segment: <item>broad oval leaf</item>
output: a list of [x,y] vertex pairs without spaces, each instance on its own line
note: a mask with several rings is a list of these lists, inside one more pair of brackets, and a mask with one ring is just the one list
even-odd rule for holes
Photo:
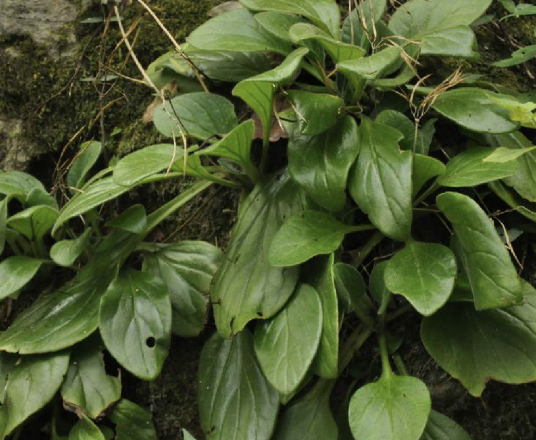
[[293,42],[297,44],[311,40],[319,43],[322,48],[328,53],[335,63],[351,60],[359,59],[365,55],[366,51],[357,45],[347,44],[339,41],[333,38],[328,34],[314,25],[307,23],[297,23],[289,30],[289,34]]
[[273,11],[268,11],[255,14],[254,18],[263,28],[277,37],[291,44],[292,40],[289,34],[290,28],[297,23],[303,23],[305,19],[292,14]]
[[75,157],[69,169],[67,176],[67,183],[70,188],[79,189],[83,187],[88,173],[97,161],[102,151],[102,146],[100,142],[95,141],[92,141],[82,144],[80,152]]
[[106,440],[101,430],[90,420],[86,417],[83,417],[74,425],[69,434],[68,440]]
[[484,160],[492,153],[491,148],[481,147],[473,147],[457,155],[448,162],[444,173],[439,177],[437,181],[441,186],[448,187],[471,187],[501,179],[515,175],[518,170],[518,165],[516,161],[512,161],[505,163],[496,163]]
[[440,0],[411,0],[398,8],[391,18],[389,24],[389,28],[397,35],[403,36],[408,38],[420,36],[464,25],[469,26],[483,14],[491,4],[492,0],[452,0],[448,1]]
[[354,309],[362,310],[363,306],[366,302],[367,288],[364,280],[362,276],[355,267],[345,263],[338,263],[334,266],[335,282],[338,296],[342,304],[344,304],[347,311]]
[[420,440],[471,440],[471,438],[463,428],[451,419],[433,410],[430,413],[424,433]]
[[446,192],[437,197],[437,205],[454,227],[459,242],[462,261],[468,275],[477,310],[499,307],[505,307],[521,301],[522,297],[521,285],[517,273],[507,250],[487,215],[477,203],[467,196],[458,193]]
[[432,243],[421,243],[410,240],[405,247],[389,260],[384,275],[387,288],[392,292],[404,296],[415,308],[422,315],[428,316],[434,313],[446,303],[454,287],[457,271],[456,259],[452,251],[443,245]]
[[393,65],[400,61],[402,51],[400,47],[396,46],[391,46],[380,51],[370,56],[357,59],[340,62],[337,65],[338,70],[347,76],[356,75],[361,78],[369,80],[374,80],[379,78],[385,74]]
[[387,0],[364,0],[356,7],[352,11],[343,23],[341,39],[343,42],[357,45],[367,50],[370,48],[370,44],[369,37],[374,37],[371,32],[384,15],[387,10]]
[[[238,123],[233,104],[222,96],[210,93],[196,92],[177,96],[157,107],[154,113],[154,125],[165,136],[178,138],[181,134],[198,139],[204,140],[217,135],[223,135],[231,131]],[[175,162],[171,153],[180,154],[168,148],[167,163],[162,157],[165,153],[165,146],[159,149],[149,151],[150,157],[151,171],[153,171],[157,164],[166,163],[162,169]],[[134,152],[129,160],[135,161],[139,168],[141,153],[137,157]],[[127,184],[129,178],[124,178],[120,180]]]
[[[298,129],[301,134],[309,136],[317,135],[333,127],[341,116],[344,109],[344,102],[340,97],[328,94],[316,93],[298,90],[290,90],[288,94],[298,116]],[[357,131],[357,126],[355,123],[355,131]]]
[[322,314],[323,318],[322,333],[316,357],[313,363],[313,369],[320,377],[328,379],[334,379],[338,377],[339,338],[339,328],[340,324],[337,292],[335,287],[334,260],[334,254],[327,256],[322,256],[314,259],[305,266],[304,281],[313,287],[318,293],[322,306]]
[[256,359],[253,347],[253,336],[245,329],[227,341],[216,332],[205,345],[201,354],[199,370],[198,400],[201,426],[207,436],[207,440],[269,440],[273,432],[279,407],[279,394],[266,380]]
[[25,236],[30,240],[35,240],[40,241],[52,228],[58,217],[58,211],[50,206],[44,205],[37,205],[22,211],[10,217],[7,221],[7,226],[17,231]]
[[346,116],[324,133],[314,136],[307,136],[291,131],[290,124],[286,124],[291,134],[288,146],[288,152],[289,172],[291,176],[307,193],[310,197],[323,207],[331,211],[339,211],[343,209],[346,203],[346,189],[348,177],[351,168],[359,152],[360,146],[360,138],[357,124],[351,116]]
[[472,58],[478,57],[478,53],[474,50],[477,45],[476,36],[473,31],[469,26],[463,25],[428,34],[424,37],[421,46],[421,54],[426,55]]
[[0,299],[3,299],[15,293],[25,286],[35,275],[43,263],[43,260],[22,256],[14,256],[5,259],[0,264],[0,283],[2,287],[0,290]]
[[158,277],[146,272],[140,272],[130,269],[122,273],[114,280],[101,300],[99,316],[99,326],[100,332],[107,349],[122,366],[136,376],[146,380],[153,380],[158,376],[168,353],[171,336],[171,307],[169,294],[165,285]]
[[498,134],[511,132],[517,129],[519,125],[511,120],[508,111],[495,104],[489,97],[495,94],[478,88],[466,87],[446,91],[438,96],[434,102],[433,107],[438,113],[451,120],[462,127],[475,132],[482,133]]
[[440,176],[444,173],[446,168],[444,164],[438,160],[429,156],[425,156],[420,154],[415,154],[413,162],[413,173],[412,177],[413,187],[413,196],[419,193],[419,192],[429,180],[435,177]]
[[172,331],[175,335],[183,337],[194,337],[199,335],[204,328],[207,318],[208,294],[212,279],[222,259],[221,251],[211,244],[200,241],[184,241],[175,244],[155,246],[155,252],[146,254],[145,260],[148,270],[162,279],[170,294],[172,313]]
[[53,245],[50,251],[50,257],[55,263],[61,266],[72,266],[77,259],[87,247],[91,238],[92,228],[87,228],[82,235],[73,240],[63,240],[58,242]]
[[186,40],[197,48],[206,50],[221,51],[258,52],[272,51],[285,54],[290,52],[290,45],[267,31],[260,25],[256,21],[252,13],[245,9],[238,9],[220,15],[209,20],[194,30]]
[[71,346],[90,336],[98,328],[98,315],[100,299],[115,276],[118,264],[131,253],[138,243],[138,237],[120,231],[107,236],[99,246],[91,262],[80,271],[76,277],[52,294],[42,296],[19,315],[8,329],[0,334],[0,350],[22,354],[43,353],[57,351]]
[[371,295],[374,299],[378,305],[378,314],[383,313],[386,309],[388,305],[389,301],[392,292],[387,288],[385,281],[385,272],[389,261],[385,261],[375,265],[372,271],[371,275],[369,279],[369,290]]
[[114,218],[105,224],[108,227],[118,229],[135,234],[141,234],[147,229],[147,214],[144,205],[140,204],[136,204],[131,206]]
[[299,48],[289,54],[281,64],[273,69],[256,76],[247,79],[237,84],[232,91],[233,95],[237,96],[246,102],[255,112],[260,118],[263,128],[263,137],[267,140],[272,126],[273,108],[273,102],[276,90],[276,86],[280,86],[290,83],[301,65],[303,58],[310,51],[306,48]]
[[170,168],[178,160],[182,160],[183,155],[183,151],[182,147],[177,147],[172,144],[156,144],[134,152],[120,159],[114,168],[113,179],[116,184],[129,187],[141,181],[145,178]]
[[431,408],[430,394],[425,384],[417,378],[406,376],[397,376],[391,373],[383,375],[377,382],[368,384],[357,390],[351,399],[349,410],[349,420],[352,433],[356,439],[379,440],[419,440],[424,431]]
[[322,306],[318,294],[314,288],[306,284],[299,284],[293,297],[277,315],[269,320],[260,322],[256,326],[254,342],[255,351],[261,367],[267,379],[278,392],[284,395],[288,395],[294,392],[305,376],[317,352],[322,332],[323,317],[322,312]]
[[232,237],[220,267],[215,277],[211,291],[211,297],[218,331],[225,338],[241,331],[248,322],[257,318],[267,319],[276,314],[291,296],[298,279],[299,271],[297,267],[285,268],[275,267],[270,264],[268,258],[269,248],[274,236],[285,220],[303,209],[303,196],[296,184],[290,180],[287,172],[273,174],[269,180],[258,185],[243,203],[237,223],[234,228]]
[[275,266],[294,266],[302,263],[317,255],[328,254],[337,250],[343,240],[345,235],[353,231],[353,227],[343,224],[328,214],[318,211],[305,211],[287,220],[275,235],[270,246],[269,255],[269,263]]
[[504,309],[477,311],[472,303],[462,302],[450,303],[434,315],[423,320],[421,330],[421,337],[428,352],[447,372],[462,383],[473,396],[480,396],[488,380],[493,379],[504,383],[517,384],[536,381],[536,328],[534,321],[536,310],[536,290],[524,282],[525,304]]
[[335,382],[320,379],[308,393],[284,412],[278,424],[274,438],[278,440],[317,440],[336,439],[338,434],[338,428],[330,409],[330,396]]
[[43,192],[47,191],[40,181],[31,175],[20,171],[10,171],[6,172],[0,171],[0,194],[7,196],[11,196],[18,199],[19,201],[23,202],[31,191],[37,188]]
[[0,416],[5,426],[4,436],[9,434],[29,417],[47,404],[54,396],[60,387],[69,364],[69,353],[57,353],[47,355],[25,357],[9,372],[3,404],[0,408]]
[[86,414],[93,419],[97,419],[114,403],[121,399],[121,382],[119,378],[111,376],[106,373],[103,357],[103,347],[99,340],[90,339],[75,347],[71,356],[69,368],[61,390],[61,394],[65,405],[75,412],[79,411]]
[[502,163],[506,163],[517,159],[525,154],[530,152],[536,150],[536,145],[531,147],[523,148],[516,150],[505,147],[499,147],[493,150],[491,154],[484,159],[485,162]]
[[126,399],[122,399],[119,403],[114,406],[108,417],[111,420],[116,424],[116,435],[115,440],[158,440],[155,428],[152,419],[151,413],[138,405]]
[[363,212],[367,213],[371,222],[387,236],[395,240],[405,241],[410,237],[413,214],[412,209],[412,154],[408,151],[401,152],[397,146],[403,135],[399,131],[387,126],[373,122],[369,118],[364,118],[361,127],[361,152],[358,158],[357,163],[350,175],[350,182],[349,187],[351,195]]
[[340,31],[340,14],[338,6],[335,1],[331,0],[240,0],[247,8],[258,11],[276,11],[301,15],[327,31],[334,37],[338,39]]

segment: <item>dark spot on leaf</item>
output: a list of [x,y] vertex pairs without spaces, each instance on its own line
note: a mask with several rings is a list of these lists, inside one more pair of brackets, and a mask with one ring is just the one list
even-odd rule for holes
[[257,312],[257,316],[261,317],[262,318],[264,316],[262,312]]
[[154,337],[150,337],[146,339],[146,345],[150,348],[154,348],[156,344],[156,341]]

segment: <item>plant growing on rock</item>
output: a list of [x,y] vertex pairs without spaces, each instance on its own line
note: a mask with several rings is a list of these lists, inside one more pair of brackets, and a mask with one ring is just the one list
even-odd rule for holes
[[[213,312],[216,330],[203,349],[199,371],[199,406],[202,428],[211,440],[369,439],[373,440],[468,439],[468,434],[452,420],[433,410],[428,386],[409,373],[400,355],[400,320],[408,313],[422,316],[420,337],[431,357],[474,396],[481,396],[488,379],[514,384],[536,381],[536,291],[519,276],[507,224],[530,235],[536,218],[536,149],[523,133],[534,127],[533,104],[511,90],[455,72],[437,85],[419,73],[420,60],[430,56],[477,58],[477,41],[471,25],[485,13],[492,0],[411,0],[389,15],[387,0],[364,0],[344,14],[333,0],[242,0],[196,29],[179,51],[164,55],[142,73],[163,100],[153,114],[155,127],[170,141],[138,150],[84,182],[101,149],[97,143],[89,144],[70,170],[71,187],[79,189],[61,210],[32,177],[15,173],[0,173],[0,239],[15,253],[0,264],[0,274],[11,282],[3,297],[15,295],[45,265],[75,266],[76,276],[56,292],[39,297],[0,337],[5,394],[0,416],[5,438],[60,391],[65,405],[81,417],[68,438],[109,438],[109,432],[100,421],[104,415],[116,424],[116,438],[156,438],[146,414],[132,402],[120,399],[120,379],[106,374],[101,353],[106,349],[123,368],[145,381],[157,377],[168,352],[171,334],[197,337],[206,325],[208,306]],[[225,254],[204,242],[147,243],[144,238],[159,222],[214,183],[243,190],[243,198]],[[193,186],[150,215],[137,204],[102,226],[96,208],[139,185],[187,176],[195,179]],[[368,367],[382,364],[377,379],[367,384],[351,364],[367,343]],[[330,402],[336,383],[350,385],[334,419]],[[441,146],[434,137],[436,123],[449,128],[453,141]],[[504,222],[487,208],[488,203],[507,205],[510,216]],[[59,240],[49,251],[41,239],[49,232]],[[171,83],[180,94],[170,99],[161,91]],[[23,205],[21,212],[7,216],[12,200]],[[139,255],[144,263],[137,267],[132,255]]]

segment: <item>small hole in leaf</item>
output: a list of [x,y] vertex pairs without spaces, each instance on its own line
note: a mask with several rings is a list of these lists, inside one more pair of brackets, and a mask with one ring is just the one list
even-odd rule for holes
[[262,318],[263,317],[263,313],[261,312],[257,312],[257,315]]
[[154,337],[148,337],[146,341],[146,345],[150,348],[154,348],[156,344],[156,341]]

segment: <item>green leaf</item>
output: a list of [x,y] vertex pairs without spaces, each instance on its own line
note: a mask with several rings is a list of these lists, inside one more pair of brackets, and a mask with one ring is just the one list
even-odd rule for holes
[[439,113],[462,127],[475,132],[482,133],[498,134],[511,132],[517,129],[520,125],[511,121],[508,110],[497,106],[490,98],[495,94],[481,89],[469,87],[464,87],[447,91],[438,96],[435,101],[433,107]]
[[459,243],[459,249],[462,253],[462,261],[468,275],[475,301],[475,306],[477,310],[499,307],[505,307],[521,301],[522,297],[521,285],[517,273],[507,250],[489,218],[476,202],[467,196],[457,193],[447,192],[436,197],[437,205],[454,227]]
[[338,378],[339,325],[340,327],[337,292],[335,288],[334,271],[334,254],[329,255],[316,258],[311,261],[305,266],[304,277],[304,281],[313,287],[318,293],[322,306],[322,332],[317,354],[313,364],[313,368],[316,374],[323,378],[330,379]]
[[422,315],[428,316],[434,313],[446,303],[454,287],[457,271],[457,266],[455,257],[451,250],[443,245],[432,243],[421,243],[410,240],[405,247],[389,260],[384,274],[386,286],[391,292],[404,296],[415,308]]
[[383,374],[377,382],[371,383],[357,390],[351,399],[349,410],[349,418],[351,430],[354,437],[370,440],[419,440],[424,431],[431,408],[430,396],[426,385],[417,378],[406,376],[397,376],[392,374]]
[[499,147],[493,150],[493,152],[483,159],[485,163],[486,162],[499,163],[505,163],[516,160],[523,155],[532,151],[536,150],[536,145],[531,147],[518,149],[519,150],[513,150],[509,148],[505,147]]
[[5,247],[7,231],[8,205],[9,201],[9,197],[5,197],[0,203],[0,257],[4,251]]
[[184,429],[183,428],[182,432],[184,440],[196,440],[189,432]]
[[71,430],[69,434],[68,440],[105,440],[104,436],[100,429],[89,419],[84,417],[78,421]]
[[295,15],[273,11],[268,11],[255,14],[254,18],[263,28],[280,39],[292,44],[292,40],[289,34],[290,28],[297,23],[303,23],[304,19]]
[[55,263],[61,266],[72,266],[88,245],[91,237],[92,229],[90,227],[84,231],[84,233],[74,240],[63,240],[58,242],[53,245],[50,251],[50,257]]
[[119,378],[107,374],[103,358],[103,346],[95,337],[90,339],[75,347],[71,356],[69,369],[61,390],[61,394],[65,405],[74,411],[81,411],[93,419],[99,418],[113,404],[121,398],[121,382]]
[[536,291],[525,281],[523,287],[525,301],[523,305],[500,309],[476,311],[473,304],[464,302],[450,303],[434,315],[423,320],[421,330],[421,337],[427,350],[440,366],[463,384],[472,395],[477,397],[481,395],[487,382],[492,379],[505,383],[516,384],[536,381],[536,328],[534,324],[534,315],[536,311]]
[[340,14],[338,6],[335,1],[331,0],[240,0],[241,3],[251,10],[260,11],[275,11],[289,13],[303,16],[321,28],[329,32],[334,37],[338,40],[340,31]]
[[172,309],[172,331],[175,335],[183,337],[194,337],[199,335],[204,328],[207,319],[208,295],[212,279],[221,262],[222,256],[221,251],[211,244],[200,241],[183,241],[176,244],[156,246],[154,253],[147,253],[145,259],[148,270],[159,277],[164,283],[169,291]]
[[356,268],[346,263],[337,263],[334,267],[335,280],[337,292],[341,302],[346,305],[346,310],[362,310],[366,302],[367,289],[363,278]]
[[58,217],[58,212],[57,210],[46,205],[40,205],[29,208],[14,215],[7,220],[7,226],[22,234],[31,240],[41,241],[46,234],[51,230]]
[[57,209],[57,204],[55,199],[47,192],[39,188],[34,188],[27,194],[26,199],[23,203],[25,207],[31,207],[39,205],[45,205],[55,209]]
[[266,380],[256,359],[253,347],[253,338],[248,329],[225,341],[217,332],[211,337],[202,350],[199,367],[198,400],[201,426],[207,436],[207,440],[269,440],[273,432],[279,407],[279,395]]
[[[223,135],[231,131],[238,123],[233,104],[225,98],[216,94],[201,92],[196,92],[177,96],[170,100],[165,102],[157,107],[154,113],[154,123],[157,130],[165,136],[179,138],[180,134],[198,139],[204,140],[217,135]],[[162,156],[166,152],[161,152],[162,148],[148,152],[154,155],[154,159],[151,155],[151,171],[156,167],[156,163],[161,164],[163,161]],[[140,152],[140,156],[135,156],[137,167],[143,158]],[[174,162],[168,154],[168,160],[166,166]]]
[[220,141],[200,151],[198,155],[207,155],[225,158],[231,160],[241,167],[248,175],[252,181],[256,182],[258,172],[251,159],[251,146],[255,131],[255,125],[253,120],[247,120],[235,128],[225,137]]
[[274,236],[285,220],[303,209],[303,196],[296,184],[292,182],[285,172],[272,175],[269,180],[258,185],[244,201],[228,247],[222,263],[215,277],[211,291],[211,297],[218,331],[225,338],[241,331],[250,320],[258,318],[267,319],[275,315],[288,300],[292,294],[298,279],[299,269],[274,267],[268,261],[269,247]]
[[536,45],[530,45],[521,48],[513,52],[510,58],[504,59],[497,62],[493,63],[493,66],[500,67],[509,67],[519,65],[531,60],[536,56]]
[[346,190],[348,177],[351,168],[359,152],[360,146],[360,136],[357,124],[351,116],[346,116],[330,129],[321,134],[314,136],[301,135],[291,130],[291,126],[287,125],[290,137],[288,145],[288,152],[289,172],[291,176],[307,193],[310,197],[323,207],[331,211],[339,211],[343,209],[346,203]]
[[115,405],[108,417],[116,424],[116,435],[115,440],[158,440],[155,428],[152,421],[151,413],[132,402],[123,398],[119,403]]
[[136,376],[145,380],[153,380],[159,375],[169,350],[171,335],[171,324],[172,318],[169,294],[165,285],[159,278],[152,274],[128,269],[117,277],[110,286],[101,301],[99,316],[99,326],[100,332],[107,349],[112,355],[123,367]]
[[17,352],[21,354],[43,353],[60,350],[69,347],[91,335],[98,328],[98,315],[100,299],[115,276],[118,264],[135,248],[138,242],[138,237],[121,231],[109,235],[101,244],[89,264],[84,267],[76,277],[51,295],[43,295],[29,307],[22,312],[8,329],[0,334],[0,350],[10,352]]
[[394,110],[383,110],[377,117],[375,121],[378,123],[390,126],[396,129],[402,133],[404,137],[400,142],[400,147],[404,150],[414,151],[423,155],[427,155],[429,150],[432,139],[435,132],[435,119],[427,121],[422,128],[417,130],[413,122],[406,116],[404,114]]
[[445,2],[444,0],[412,0],[399,7],[393,15],[389,23],[389,27],[395,34],[409,38],[421,36],[465,25],[469,26],[485,12],[491,4],[492,0],[472,0],[469,2],[465,0],[453,0]]
[[477,47],[477,42],[476,37],[472,29],[469,26],[463,25],[431,33],[424,37],[421,46],[421,55],[445,56],[469,58],[474,58],[478,56],[474,49]]
[[299,440],[303,439],[312,440],[317,440],[336,439],[338,434],[338,428],[330,409],[330,396],[334,385],[334,381],[319,380],[309,392],[297,402],[285,411],[279,421],[274,438],[278,440]]
[[0,419],[5,423],[5,430],[4,435],[8,435],[29,417],[47,404],[54,396],[60,387],[69,364],[69,355],[65,353],[57,353],[49,355],[25,357],[9,372],[3,404],[0,408]]
[[536,223],[536,208],[524,206],[525,201],[512,190],[511,190],[505,185],[499,181],[495,181],[488,184],[488,185],[496,195],[502,199],[503,201],[517,212],[527,218]]
[[429,180],[435,177],[440,176],[445,172],[446,167],[442,162],[429,156],[425,156],[418,154],[416,154],[413,159],[413,173],[412,177],[413,187],[413,197],[417,194]]
[[410,237],[413,213],[411,200],[412,192],[412,154],[408,151],[401,152],[397,146],[403,135],[399,131],[387,126],[373,122],[369,118],[364,118],[361,127],[361,151],[356,165],[350,175],[349,189],[352,197],[363,212],[367,213],[371,222],[387,236],[395,240],[405,241]]
[[3,299],[15,293],[24,287],[35,275],[44,261],[24,256],[14,256],[4,259],[0,264],[0,284],[2,288],[0,292],[0,299]]
[[[294,104],[295,111],[298,116],[298,129],[301,134],[309,136],[317,135],[324,132],[334,126],[343,113],[344,109],[344,101],[339,97],[332,95],[296,90],[292,90],[288,92],[290,100]],[[358,126],[354,123],[356,132]]]
[[37,179],[31,175],[20,171],[12,171],[6,172],[0,171],[0,194],[4,194],[6,197],[11,196],[16,198],[20,201],[23,202],[31,191],[37,188],[46,193],[46,190],[42,183]]
[[260,26],[254,18],[253,14],[245,9],[237,9],[212,18],[194,30],[186,40],[197,48],[206,50],[221,51],[258,52],[272,51],[286,54],[291,51],[290,46],[287,42],[281,40]]
[[135,234],[141,234],[146,230],[147,224],[147,217],[145,207],[140,204],[135,204],[126,209],[126,210],[110,221],[106,223],[107,227],[118,229]]
[[385,281],[385,272],[389,261],[385,261],[375,265],[372,271],[371,275],[369,279],[369,290],[372,297],[374,298],[378,305],[378,314],[380,314],[386,310],[389,301],[392,293],[387,287]]
[[273,108],[273,102],[277,86],[285,85],[290,83],[300,67],[304,56],[310,51],[306,48],[299,48],[288,55],[280,65],[269,71],[243,81],[237,84],[232,91],[233,95],[237,96],[246,102],[258,115],[262,123],[264,138],[269,138],[270,130],[272,126]]
[[[19,359],[18,356],[3,352],[0,352],[0,403],[4,402],[6,387],[9,372],[15,367]],[[2,424],[2,420],[0,420],[0,436],[2,433],[3,428]]]
[[329,254],[337,250],[346,235],[355,229],[351,226],[345,225],[328,214],[318,211],[304,211],[287,220],[275,235],[270,246],[269,255],[269,263],[274,266],[294,266],[302,263],[317,255]]
[[317,352],[321,337],[323,324],[322,307],[318,294],[314,288],[306,284],[300,284],[297,288],[295,294],[280,312],[270,320],[258,322],[255,330],[254,347],[259,363],[266,378],[279,393],[286,395],[293,393],[304,378]]
[[401,59],[401,48],[397,46],[391,46],[367,57],[341,62],[337,64],[337,69],[347,76],[357,75],[358,77],[370,80],[374,80],[379,78],[385,74],[391,67]]
[[[505,179],[505,183],[516,190],[522,197],[531,202],[536,202],[536,150],[520,156],[517,161],[519,168],[518,172],[514,175]],[[494,136],[489,137],[488,143],[493,146],[503,146],[512,150],[523,150],[532,146],[532,142],[519,132],[506,135]]]
[[[387,10],[387,0],[365,0],[359,3],[359,7],[354,8],[349,16],[343,23],[341,40],[346,43],[354,44],[368,50],[370,46],[370,42],[368,37],[374,37],[374,28],[384,15]],[[370,35],[368,36],[363,25],[363,20],[366,25],[366,29]]]
[[116,198],[129,191],[131,187],[122,186],[114,182],[113,177],[107,177],[96,181],[88,186],[81,192],[76,194],[61,210],[52,230],[53,236],[57,231],[66,221],[83,214],[98,206]]
[[328,53],[335,63],[362,58],[367,52],[359,46],[343,43],[333,38],[321,29],[311,24],[305,23],[298,23],[293,25],[289,32],[290,37],[294,43],[298,44],[303,42],[312,41],[318,42],[323,49]]
[[415,73],[409,65],[405,65],[399,72],[396,77],[389,78],[389,77],[377,79],[372,81],[372,85],[377,88],[382,89],[387,89],[387,90],[399,87],[406,84],[410,81],[415,77]]
[[432,410],[430,413],[424,433],[420,440],[471,440],[471,438],[462,427],[452,420],[444,415]]
[[81,150],[75,157],[69,169],[67,176],[67,184],[70,188],[74,188],[78,189],[82,188],[86,180],[87,175],[91,169],[96,163],[102,151],[102,146],[100,142],[94,141],[89,141],[81,145]]
[[518,170],[518,165],[516,161],[504,163],[495,163],[484,160],[491,154],[490,148],[484,147],[473,147],[457,155],[448,162],[445,172],[439,177],[437,181],[441,186],[448,187],[470,187],[475,186],[515,175]]
[[140,182],[145,178],[171,168],[173,163],[183,158],[183,147],[176,147],[172,144],[156,144],[134,152],[124,157],[118,162],[114,168],[113,176],[114,182],[119,185],[129,187]]

